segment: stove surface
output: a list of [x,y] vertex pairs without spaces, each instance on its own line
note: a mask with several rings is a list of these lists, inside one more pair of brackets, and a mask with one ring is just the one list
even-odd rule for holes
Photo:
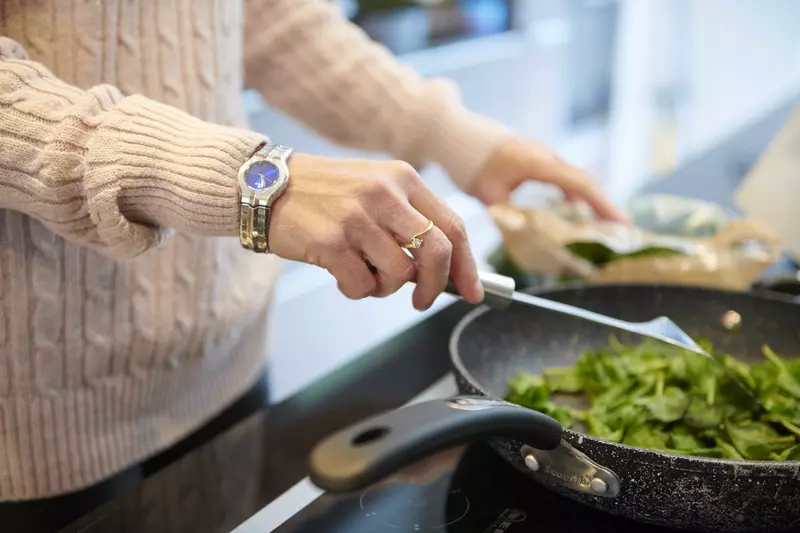
[[585,507],[545,489],[515,470],[485,444],[477,443],[468,447],[451,450],[414,465],[381,483],[359,494],[340,496],[325,494],[276,529],[275,533],[400,533],[427,532],[450,533],[528,533],[546,531],[551,533],[638,532],[647,531],[668,533],[673,530],[637,523]]

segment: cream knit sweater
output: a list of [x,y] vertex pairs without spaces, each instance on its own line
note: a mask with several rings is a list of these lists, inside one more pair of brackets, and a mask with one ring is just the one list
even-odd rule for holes
[[248,130],[241,99],[243,83],[261,92],[270,104],[344,145],[389,153],[418,165],[438,161],[463,187],[509,133],[503,128],[464,110],[453,87],[442,81],[423,81],[370,41],[325,0],[37,0],[0,0],[0,501],[41,498],[88,486],[174,443],[215,414],[253,383],[265,360],[266,312],[280,261],[247,252],[238,245],[236,172],[265,137]]

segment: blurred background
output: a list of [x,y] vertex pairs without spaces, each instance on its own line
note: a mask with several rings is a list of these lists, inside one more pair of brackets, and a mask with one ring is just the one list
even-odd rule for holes
[[[524,134],[551,144],[565,157],[595,174],[616,201],[623,203],[638,191],[800,94],[800,3],[795,0],[344,0],[337,1],[346,14],[375,39],[425,76],[447,76],[459,83],[467,106],[503,122]],[[271,385],[275,400],[280,400],[426,316],[410,308],[410,290],[403,290],[389,299],[350,302],[338,293],[333,278],[318,268],[290,263],[279,285],[272,318],[271,363],[282,378]],[[422,172],[429,185],[465,219],[479,261],[485,261],[500,237],[482,206],[453,187],[440,169],[432,167]],[[302,151],[333,155],[355,155],[353,151],[334,146],[266,105],[254,94],[246,94],[253,127]],[[520,192],[519,202],[533,202],[542,191],[532,187]],[[703,198],[703,176],[699,176],[696,195]],[[307,358],[324,349],[326,357]],[[743,161],[751,161],[755,154],[745,154]]]

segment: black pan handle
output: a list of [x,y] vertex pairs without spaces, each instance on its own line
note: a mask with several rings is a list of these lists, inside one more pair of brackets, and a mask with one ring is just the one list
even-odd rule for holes
[[498,400],[483,397],[459,396],[451,399],[429,401],[381,414],[346,428],[328,437],[316,446],[310,457],[310,478],[319,488],[334,492],[348,492],[365,488],[381,480],[410,463],[451,447],[485,437],[503,437],[516,438],[537,449],[548,450],[556,448],[561,440],[562,428],[556,420],[539,412]]

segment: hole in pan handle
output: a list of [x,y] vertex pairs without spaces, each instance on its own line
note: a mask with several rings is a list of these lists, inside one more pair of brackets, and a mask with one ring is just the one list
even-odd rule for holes
[[407,465],[443,450],[481,438],[502,437],[518,439],[537,449],[550,450],[558,446],[561,440],[562,428],[557,421],[539,412],[502,401],[483,397],[459,396],[454,398],[424,402],[384,413],[350,426],[324,439],[312,451],[310,458],[310,477],[313,483],[323,490],[340,493],[360,490],[376,483]]

